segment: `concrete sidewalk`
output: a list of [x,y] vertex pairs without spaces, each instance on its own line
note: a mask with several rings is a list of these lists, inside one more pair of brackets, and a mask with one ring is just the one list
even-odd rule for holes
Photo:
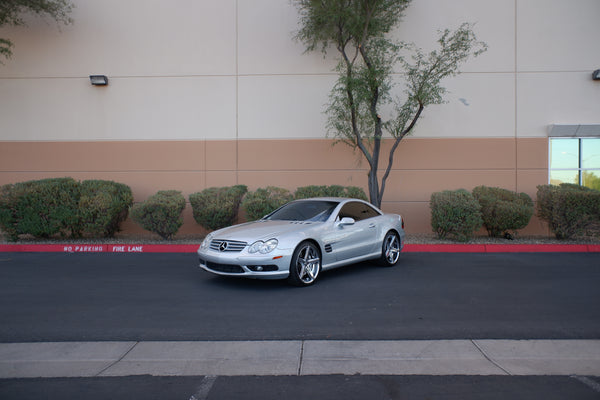
[[100,377],[142,375],[167,376],[310,375],[352,374],[375,375],[577,375],[600,376],[600,340],[478,340],[394,341],[314,341],[132,342],[65,342],[43,343],[0,343],[0,378],[63,377]]

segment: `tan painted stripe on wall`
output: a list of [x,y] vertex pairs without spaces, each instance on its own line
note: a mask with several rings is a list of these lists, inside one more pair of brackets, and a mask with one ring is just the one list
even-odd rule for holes
[[[424,139],[408,138],[403,141],[396,152],[394,168],[418,170],[459,169],[514,169],[516,162],[515,139]],[[311,170],[356,168],[359,157],[353,154],[349,147],[341,144],[332,147],[332,141],[324,140],[250,140],[239,142],[240,162],[240,170],[273,170],[275,166],[284,166],[288,169],[306,169]],[[391,143],[387,140],[381,151],[382,156],[381,165],[387,162],[387,156]],[[362,168],[367,169],[366,161],[362,161]]]
[[[366,189],[367,162],[345,145],[332,146],[332,140],[265,140],[207,141],[37,142],[0,142],[0,184],[52,177],[70,176],[76,179],[106,179],[125,183],[131,187],[136,201],[142,201],[157,191],[171,189],[182,191],[185,196],[211,186],[226,186],[238,183],[247,185],[251,190],[271,185],[293,189],[307,185],[353,185]],[[471,189],[478,185],[497,186],[525,192],[535,198],[536,186],[547,182],[547,139],[428,139],[408,138],[401,143],[396,154],[394,168],[388,180],[382,208],[386,211],[403,213],[410,222],[406,230],[413,233],[430,232],[428,200],[432,192],[460,188]],[[193,222],[189,205],[185,213],[185,223],[180,233],[204,232]],[[546,233],[545,227],[538,221],[533,221],[525,232]],[[127,231],[141,231],[129,220],[124,227]],[[388,142],[384,147],[382,164],[387,161]]]

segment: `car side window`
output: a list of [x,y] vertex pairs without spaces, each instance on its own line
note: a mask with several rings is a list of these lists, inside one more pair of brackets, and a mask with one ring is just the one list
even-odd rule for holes
[[349,217],[354,219],[355,221],[359,221],[381,215],[369,205],[361,202],[349,202],[343,206],[339,213],[338,217],[340,220],[345,217]]

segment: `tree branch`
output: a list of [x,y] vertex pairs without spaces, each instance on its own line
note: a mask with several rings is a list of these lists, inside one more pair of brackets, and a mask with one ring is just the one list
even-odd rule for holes
[[409,127],[404,130],[397,136],[391,149],[389,155],[388,164],[385,172],[382,178],[379,196],[382,198],[384,193],[387,179],[391,171],[393,165],[394,157],[395,152],[402,139],[412,130],[419,118],[424,108],[423,104],[419,104],[419,107],[413,118]]
[[[357,115],[357,111],[354,96],[350,87],[346,83],[346,95],[348,99],[351,117],[351,122],[353,134],[355,136],[356,140],[355,144],[361,151],[369,163],[370,167],[373,168],[373,158],[371,154],[363,143],[363,139],[359,127],[358,129]],[[344,47],[340,51],[345,62],[346,66],[346,75],[348,82],[352,79],[353,63],[349,59],[347,55]]]

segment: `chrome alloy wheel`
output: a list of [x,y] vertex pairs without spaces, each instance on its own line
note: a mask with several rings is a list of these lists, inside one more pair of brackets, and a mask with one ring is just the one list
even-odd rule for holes
[[290,270],[290,282],[298,286],[308,286],[315,282],[321,270],[321,261],[318,248],[312,242],[302,242],[294,253]]
[[391,266],[395,265],[399,259],[401,248],[400,240],[395,232],[388,232],[385,237],[383,242],[382,251],[382,256],[383,260],[386,265]]

